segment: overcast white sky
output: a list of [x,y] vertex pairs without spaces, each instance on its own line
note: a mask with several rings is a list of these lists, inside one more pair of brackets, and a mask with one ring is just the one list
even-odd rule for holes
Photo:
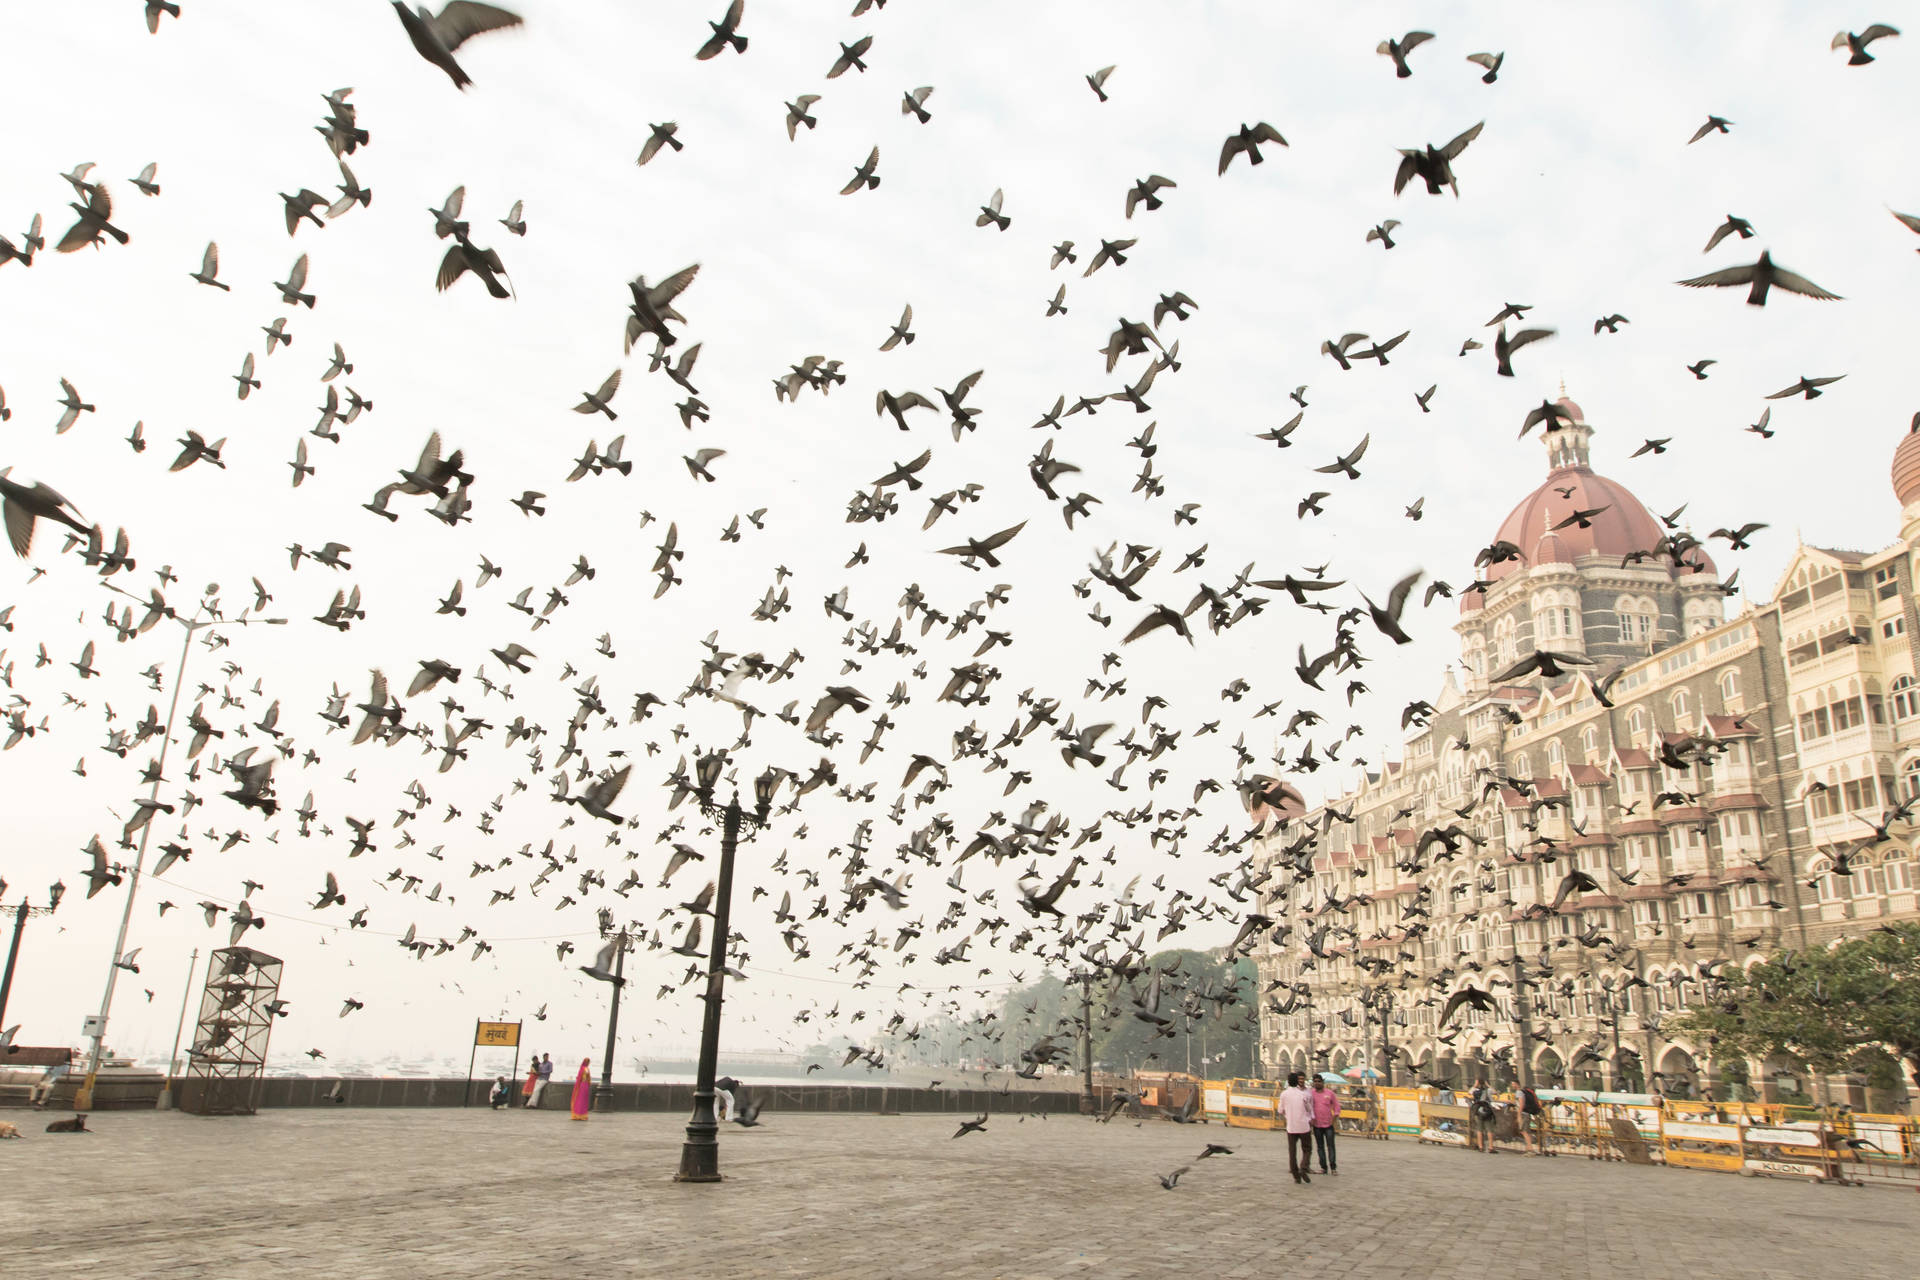
[[[871,805],[815,794],[744,853],[735,907],[751,978],[729,988],[729,1045],[800,1045],[928,1006],[898,984],[996,991],[1041,967],[976,940],[966,965],[929,962],[995,910],[1021,928],[1013,866],[967,865],[967,917],[941,934],[947,869],[915,865],[907,909],[808,925],[812,958],[792,960],[770,918],[780,849],[839,905],[841,847],[870,818],[874,863],[938,810],[962,836],[1041,797],[1085,828],[1107,807],[1187,805],[1198,779],[1231,779],[1235,735],[1264,754],[1283,720],[1250,720],[1262,701],[1346,714],[1292,679],[1295,645],[1326,646],[1328,623],[1279,603],[1225,635],[1118,642],[1147,606],[1071,593],[1095,549],[1117,540],[1164,548],[1145,600],[1180,605],[1254,561],[1262,578],[1321,563],[1376,597],[1415,566],[1462,585],[1474,553],[1545,469],[1540,444],[1513,438],[1524,411],[1565,384],[1597,429],[1594,464],[1662,511],[1688,501],[1695,529],[1766,520],[1751,552],[1713,554],[1763,596],[1795,540],[1877,547],[1894,531],[1885,465],[1916,403],[1911,330],[1915,239],[1887,211],[1920,207],[1909,40],[1883,40],[1865,68],[1826,48],[1836,26],[1909,25],[1910,6],[1622,5],[1595,17],[1538,5],[893,4],[855,20],[838,4],[748,3],[746,56],[691,57],[724,5],[520,1],[526,24],[462,48],[469,92],[417,57],[387,4],[192,0],[153,37],[130,1],[28,7],[10,15],[0,235],[46,215],[47,252],[0,268],[1,464],[60,488],[90,519],[129,529],[139,568],[114,580],[143,595],[167,563],[177,606],[213,582],[233,613],[258,575],[292,624],[193,655],[188,682],[230,686],[245,708],[207,711],[230,735],[279,697],[282,727],[321,761],[277,772],[283,803],[314,791],[332,840],[245,814],[171,756],[163,800],[193,789],[192,860],[141,886],[111,1042],[165,1051],[191,948],[224,944],[191,904],[238,902],[245,877],[270,924],[249,941],[288,960],[276,1054],[458,1053],[473,1017],[551,1009],[533,1048],[597,1055],[605,990],[553,954],[563,937],[590,952],[596,905],[675,934],[718,841],[692,827],[679,835],[711,854],[661,890],[666,769],[691,745],[731,743],[738,714],[702,700],[626,725],[634,693],[679,694],[716,629],[727,652],[805,653],[795,681],[745,691],[765,711],[844,682],[880,699],[902,678],[915,699],[866,767],[854,759],[874,716],[842,713],[841,781],[879,783]],[[106,754],[106,705],[124,729],[156,701],[138,672],[177,658],[173,625],[115,644],[98,579],[44,532],[29,565],[0,566],[13,694],[49,729],[0,756],[9,904],[60,876],[73,890],[56,919],[31,924],[8,1016],[29,1043],[67,1042],[98,998],[125,889],[83,900],[80,846],[116,834],[149,753]],[[622,848],[576,823],[495,728],[446,776],[408,747],[349,746],[316,716],[332,683],[363,697],[370,667],[403,683],[427,656],[458,664],[468,713],[547,724],[547,766],[574,704],[563,664],[595,676],[621,725],[582,732],[592,765],[637,758]],[[1035,777],[1010,798],[970,760],[937,804],[886,817],[911,753],[950,757],[952,731],[973,717],[997,739],[1029,686],[1089,722],[1137,725],[1148,693],[1183,739],[1157,792],[1137,765],[1122,796],[1037,734],[1013,759]],[[1013,634],[990,705],[964,710],[932,699],[982,635],[931,633],[915,657],[855,656],[819,601],[846,585],[855,617],[888,629],[912,581],[948,615],[1011,583],[990,625]],[[1113,403],[1055,433],[1028,430],[1057,397],[1106,394],[1144,366],[1103,371],[1106,335],[1176,288],[1198,303],[1145,416]],[[619,347],[627,279],[703,266],[679,304],[711,422],[687,433],[671,406],[685,394]],[[1366,757],[1390,753],[1403,703],[1434,691],[1457,613],[1446,601],[1414,618],[1406,650],[1367,632]],[[1230,790],[1203,798],[1177,860],[1109,820],[1118,865],[1068,893],[1070,915],[1140,872],[1217,901],[1205,841],[1242,820]],[[474,523],[449,531],[406,498],[396,525],[358,509],[437,430],[476,475]],[[326,91],[349,85],[370,143],[349,160],[374,202],[288,240],[276,191],[336,193],[337,166],[316,133]],[[699,1022],[680,956],[641,952],[623,1053],[691,1046]],[[436,294],[432,207],[463,183],[474,240],[502,254],[518,297],[497,303],[471,278]],[[979,368],[980,430],[957,444],[929,412],[904,437],[871,412],[875,391],[944,388]],[[296,492],[286,464],[326,394],[319,377],[337,340],[374,407],[332,444],[304,435],[319,472]],[[1680,290],[1672,281],[1753,258],[1763,246],[1846,301]],[[61,173],[93,160],[132,243],[56,256],[73,194]],[[1457,164],[1461,198],[1391,193],[1397,148],[1442,142],[1481,119],[1487,128]],[[1023,472],[1045,436],[1102,504],[1070,533]],[[1496,378],[1490,351],[1455,354],[1508,301],[1560,332]],[[884,524],[845,524],[848,496],[928,447],[927,485]],[[1317,345],[1345,331],[1411,335],[1386,366],[1340,371]],[[504,603],[524,586],[538,603],[583,554],[599,570],[537,634]],[[812,353],[845,360],[846,385],[776,404],[769,381]],[[1026,519],[1003,570],[974,574],[936,549]],[[473,878],[469,868],[552,838],[580,859],[533,896],[533,860]],[[769,718],[740,760],[806,769],[822,752]],[[474,927],[495,949],[414,962],[392,943],[411,924],[427,938]],[[509,639],[540,655],[507,704],[472,681]],[[1215,176],[1221,139],[1264,119],[1292,144]],[[562,483],[581,447],[620,431],[635,472]],[[1822,400],[1774,403],[1772,441],[1741,431],[1797,376],[1847,374]],[[669,519],[685,546],[684,585],[655,601],[648,566]],[[187,428],[226,441],[226,469],[165,470]],[[887,957],[870,990],[830,966],[872,926]],[[1165,498],[1128,493],[1140,459],[1124,443],[1153,421]],[[369,617],[343,636],[311,620],[345,584],[360,585]],[[590,865],[650,888],[554,908]],[[773,625],[749,617],[779,563],[790,567],[794,612]],[[1417,26],[1436,32],[1400,81],[1374,44]],[[271,286],[304,251],[318,307],[289,312]],[[616,426],[568,409],[624,363]],[[973,481],[984,498],[922,534],[927,496]],[[1122,217],[1127,187],[1154,172],[1178,182],[1159,211]],[[283,547],[348,543],[352,572],[289,566]],[[1084,694],[1104,652],[1121,652],[1128,693],[1103,705]],[[403,850],[391,821],[416,775],[434,799]],[[634,166],[649,123],[670,120],[687,149]],[[1126,266],[1079,276],[1101,238],[1139,238]],[[841,43],[866,34],[870,71],[822,80]],[[1359,483],[1311,474],[1371,432]],[[786,139],[783,102],[817,92],[818,129]],[[1298,384],[1311,405],[1287,452],[1252,437],[1291,418]],[[61,376],[99,409],[56,436]],[[348,860],[345,815],[379,819],[376,851]],[[219,241],[225,294],[188,280],[209,238]],[[1759,237],[1699,251],[1728,212],[1752,220]],[[398,867],[457,899],[431,904],[384,882]],[[717,485],[695,485],[680,457],[718,447]],[[876,143],[881,188],[837,194]],[[975,228],[974,212],[1000,187],[1012,229]],[[902,91],[932,84],[930,125],[900,114]],[[728,518],[764,506],[767,529],[721,543]],[[251,350],[263,388],[241,404],[230,379]],[[460,579],[471,613],[437,618],[431,602]],[[1331,489],[1327,516],[1299,522],[1293,507],[1307,490]],[[1231,919],[1185,931],[1164,945],[1223,943]],[[260,327],[283,315],[295,344],[267,358]],[[918,341],[875,350],[908,302]],[[1479,49],[1508,54],[1494,86],[1463,58]],[[81,683],[67,665],[92,638],[102,678]],[[330,869],[349,908],[308,909]],[[1685,144],[1709,112],[1734,121],[1732,133]],[[506,505],[525,488],[549,495],[543,520]],[[143,198],[126,180],[153,160],[163,193]],[[1049,246],[1074,239],[1081,265],[1048,271]],[[1400,220],[1391,253],[1362,238],[1382,218]],[[1665,457],[1625,457],[1648,436],[1674,438]],[[1116,63],[1103,106],[1082,77]],[[893,954],[894,930],[917,920],[926,935]],[[1350,776],[1332,767],[1302,781],[1311,794]],[[1236,674],[1255,686],[1239,705],[1218,698]],[[1173,565],[1206,542],[1206,564],[1174,577]],[[1631,323],[1595,338],[1594,317],[1619,312]],[[497,224],[524,199],[524,239]],[[439,690],[408,708],[437,726]],[[506,576],[475,592],[480,555]],[[504,793],[494,836],[473,824]],[[250,837],[224,854],[207,829]],[[364,904],[371,929],[337,931]]]

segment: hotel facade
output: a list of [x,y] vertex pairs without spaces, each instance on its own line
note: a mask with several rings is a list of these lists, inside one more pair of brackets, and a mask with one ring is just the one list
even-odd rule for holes
[[[1897,539],[1874,553],[1799,546],[1766,605],[1737,608],[1705,548],[1677,536],[1675,516],[1654,517],[1626,487],[1590,469],[1591,428],[1576,402],[1560,399],[1571,422],[1547,435],[1548,477],[1512,509],[1495,536],[1514,553],[1482,571],[1487,588],[1461,595],[1459,672],[1449,667],[1427,723],[1406,739],[1400,758],[1262,840],[1262,857],[1285,862],[1264,913],[1292,928],[1254,953],[1262,974],[1261,1061],[1266,1074],[1390,1065],[1392,1080],[1477,1078],[1682,1096],[1711,1089],[1769,1100],[1814,1088],[1796,1063],[1737,1060],[1668,1028],[1672,1016],[1701,1000],[1706,973],[1918,916],[1913,827],[1904,823],[1835,870],[1834,856],[1873,840],[1889,806],[1920,791],[1920,690],[1910,640],[1920,629],[1912,590],[1920,544],[1920,434],[1899,441],[1891,477],[1901,513]],[[1594,660],[1557,678],[1497,684],[1490,678],[1541,649]],[[1467,983],[1491,992],[1499,1007],[1436,1025],[1447,993]],[[1550,905],[1576,866],[1600,886]],[[1825,1081],[1834,1099],[1868,1102],[1859,1079]],[[1553,528],[1574,512],[1602,509],[1586,527]],[[1446,843],[1422,837],[1433,829],[1458,828]]]

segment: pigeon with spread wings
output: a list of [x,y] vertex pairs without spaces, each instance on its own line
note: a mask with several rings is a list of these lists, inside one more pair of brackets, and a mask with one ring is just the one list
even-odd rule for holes
[[394,7],[414,47],[421,57],[444,71],[456,87],[463,90],[472,82],[453,56],[455,50],[475,35],[521,25],[522,17],[505,9],[472,0],[452,0],[435,16],[423,5],[410,10],[401,0],[393,0]]
[[1777,266],[1772,260],[1769,252],[1763,251],[1757,261],[1678,281],[1680,285],[1692,288],[1750,286],[1746,301],[1749,305],[1764,306],[1771,289],[1775,288],[1822,300],[1842,300],[1841,296],[1830,292],[1798,274]]

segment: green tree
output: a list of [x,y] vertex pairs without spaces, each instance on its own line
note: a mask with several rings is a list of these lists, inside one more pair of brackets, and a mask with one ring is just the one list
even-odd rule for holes
[[1708,1003],[1669,1020],[1670,1030],[1704,1039],[1714,1052],[1731,1051],[1763,1059],[1778,1054],[1797,1060],[1821,1076],[1850,1069],[1872,1072],[1878,1058],[1883,1072],[1886,1052],[1897,1056],[1920,1083],[1920,924],[1887,925],[1829,948],[1781,953],[1747,970],[1727,973]]
[[[1093,1057],[1099,1068],[1118,1073],[1129,1067],[1184,1070],[1190,1057],[1197,1075],[1203,1070],[1202,1058],[1216,1058],[1207,1075],[1251,1075],[1257,1058],[1256,970],[1252,961],[1243,958],[1229,964],[1213,953],[1174,948],[1151,956],[1147,969],[1130,984],[1116,987],[1110,975],[1101,974],[1092,985]],[[1005,1061],[1017,1062],[1019,1053],[1046,1035],[1056,1036],[1056,1044],[1072,1043],[1071,1063],[1079,1069],[1083,995],[1079,984],[1051,975],[1005,994],[998,1012]],[[1169,1020],[1163,1029],[1135,1015],[1136,999],[1145,1001],[1155,970],[1161,973],[1160,1016]]]
[[[1148,972],[1114,993],[1111,1003],[1101,1004],[1097,988],[1094,1016],[1094,1058],[1110,1071],[1124,1071],[1129,1066],[1183,1071],[1191,1059],[1196,1075],[1251,1075],[1256,1058],[1258,1016],[1253,1003],[1256,971],[1252,962],[1243,958],[1229,964],[1212,953],[1177,948],[1151,956]],[[1170,1021],[1163,1027],[1136,1016],[1135,996],[1144,1001],[1156,970],[1161,973],[1160,1016]],[[1218,1059],[1213,1066],[1202,1065],[1207,1057]]]

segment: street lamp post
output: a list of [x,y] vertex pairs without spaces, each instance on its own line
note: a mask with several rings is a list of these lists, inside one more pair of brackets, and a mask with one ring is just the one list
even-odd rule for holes
[[[103,1047],[106,1027],[148,842],[154,824],[149,821],[142,826],[135,862],[130,872],[126,899],[98,1016],[89,1020],[87,1032],[91,1040],[86,1077],[75,1097],[74,1109],[83,1112],[91,1109]],[[181,654],[174,676],[174,687],[158,759],[154,767],[148,800],[157,801],[184,680],[184,673],[195,633],[201,629],[225,625],[248,625],[257,621],[272,625],[286,625],[287,619],[238,618],[229,620],[213,616],[205,618],[181,618],[177,615],[168,615],[181,624],[185,632]]]
[[[720,1182],[714,1094],[730,915],[730,906],[735,854],[742,821],[764,828],[767,823],[774,792],[783,774],[771,769],[760,775],[754,783],[755,805],[752,815],[742,811],[736,791],[722,810],[723,833],[721,857],[712,909],[714,922],[694,1104],[675,1182]],[[713,794],[726,758],[714,752],[697,761],[694,790],[703,812],[714,813]]]
[[1516,948],[1512,963],[1512,974],[1514,998],[1514,1014],[1520,1082],[1525,1087],[1532,1088],[1534,1083],[1530,1023],[1529,1019],[1522,961]]
[[16,908],[13,933],[4,970],[4,976],[0,976],[0,1029],[6,1025],[4,1017],[26,920],[37,915],[49,915],[56,909],[64,892],[64,885],[57,884],[50,889],[50,905],[45,907],[34,907],[24,897]]
[[1308,1072],[1318,1069],[1314,1065],[1316,1056],[1315,1035],[1315,1001],[1313,988],[1310,983],[1305,999],[1307,1015]]
[[156,1110],[169,1110],[172,1106],[172,1090],[173,1078],[178,1068],[178,1053],[193,986],[193,977],[198,959],[197,946],[192,953],[183,998],[181,1015],[176,1024],[176,1036],[169,1058],[167,1077],[156,1105]]
[[1385,1002],[1381,1009],[1382,1073],[1387,1086],[1393,1086],[1393,1061],[1390,1040],[1390,1024],[1393,1006],[1392,989],[1383,986],[1379,991]]
[[623,970],[625,954],[629,946],[629,933],[623,928],[618,931],[611,996],[609,1023],[600,1082],[593,1092],[592,1109],[598,1113],[611,1110],[613,1093],[611,1077],[616,1039],[620,997],[624,982]]
[[1372,1035],[1372,1024],[1373,1012],[1371,998],[1360,1001],[1360,1016],[1363,1041],[1363,1052],[1360,1069],[1360,1078],[1363,1083],[1367,1078],[1366,1073],[1373,1069]]
[[1081,1109],[1083,1114],[1094,1114],[1098,1111],[1097,1097],[1094,1088],[1092,1062],[1091,985],[1093,975],[1091,971],[1083,970],[1072,976],[1082,986],[1083,1058],[1083,1090]]

